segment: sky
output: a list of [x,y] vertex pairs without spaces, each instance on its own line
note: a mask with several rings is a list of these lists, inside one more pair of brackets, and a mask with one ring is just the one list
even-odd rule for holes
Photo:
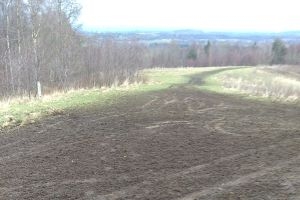
[[79,18],[79,22],[85,30],[143,30],[156,29],[154,30],[194,29],[206,31],[220,31],[261,32],[272,32],[293,31],[300,30],[300,1],[294,0],[78,0],[82,7],[82,12]]

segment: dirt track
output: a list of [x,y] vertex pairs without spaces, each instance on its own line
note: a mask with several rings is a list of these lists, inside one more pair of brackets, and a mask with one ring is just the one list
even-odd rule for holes
[[105,108],[89,108],[50,118],[38,123],[10,131],[0,137],[0,199],[73,199],[96,200],[137,199],[176,199],[180,200],[209,199],[296,200],[300,200],[300,107],[274,104],[267,104],[197,91],[187,87],[177,87],[163,91],[123,98],[118,105]]

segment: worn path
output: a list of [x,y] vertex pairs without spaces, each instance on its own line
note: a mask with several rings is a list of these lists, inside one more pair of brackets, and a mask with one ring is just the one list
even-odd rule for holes
[[209,199],[241,199],[300,200],[300,107],[289,105],[269,104],[202,92],[186,87],[174,87],[164,91],[122,98],[119,104],[105,108],[89,108],[46,119],[38,123],[8,131],[0,136],[0,199],[52,199],[114,200],[121,199],[176,199],[180,200]]

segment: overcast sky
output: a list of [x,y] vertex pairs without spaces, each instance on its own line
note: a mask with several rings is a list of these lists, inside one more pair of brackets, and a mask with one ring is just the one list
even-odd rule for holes
[[300,30],[300,1],[294,0],[200,0],[78,0],[82,5],[82,13],[79,19],[84,28],[89,30],[122,29],[197,29],[209,31],[268,31],[275,32],[295,30]]

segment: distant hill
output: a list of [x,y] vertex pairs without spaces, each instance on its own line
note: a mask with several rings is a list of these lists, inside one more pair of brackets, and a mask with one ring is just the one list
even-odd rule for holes
[[180,44],[189,44],[195,42],[217,41],[226,42],[240,42],[244,43],[263,42],[271,42],[276,38],[280,38],[288,43],[300,43],[300,31],[294,31],[274,33],[248,32],[207,32],[199,30],[185,30],[178,30],[166,31],[152,30],[140,31],[142,30],[134,31],[105,32],[96,33],[101,38],[113,37],[114,38],[121,41],[125,41],[134,39],[138,40],[147,44],[153,44],[168,43],[172,41],[175,41]]

